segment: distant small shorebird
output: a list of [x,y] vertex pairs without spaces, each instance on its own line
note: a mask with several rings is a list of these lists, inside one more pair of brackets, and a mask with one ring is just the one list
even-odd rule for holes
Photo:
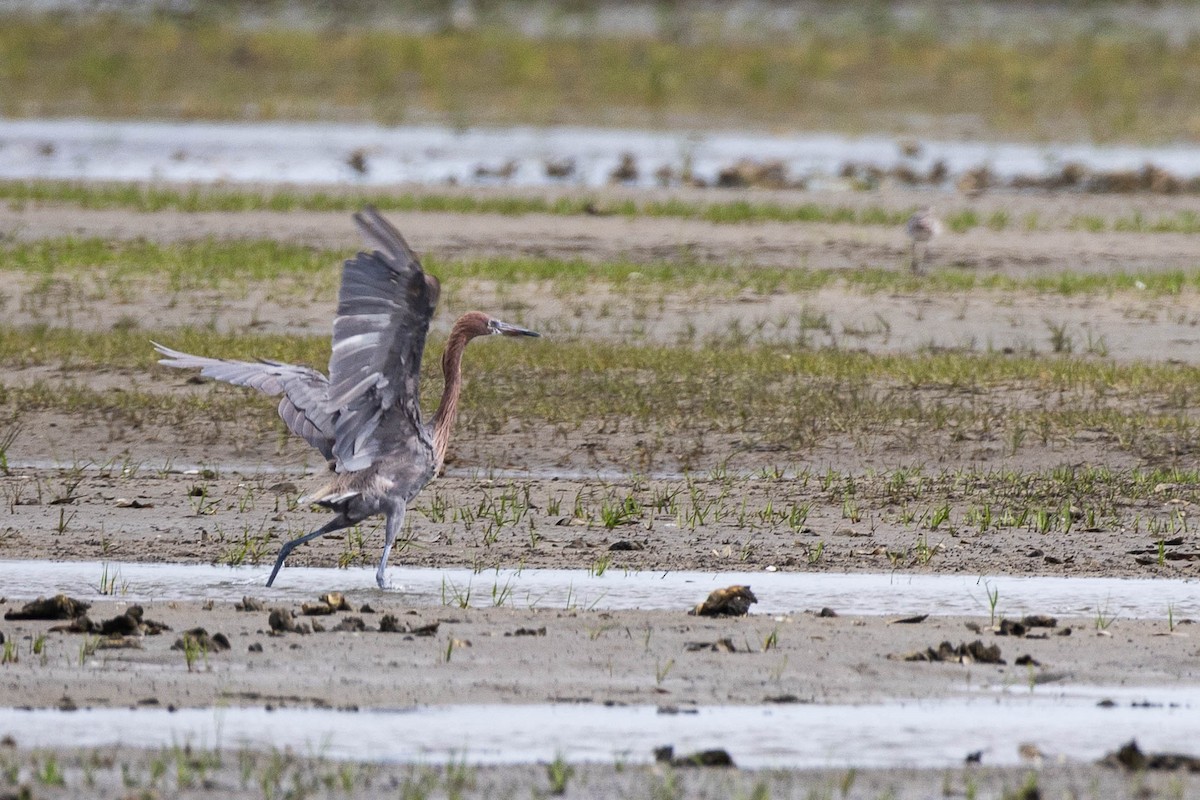
[[[928,241],[942,233],[942,224],[935,214],[932,207],[925,207],[915,212],[908,220],[905,226],[905,230],[911,241],[911,269],[918,274],[921,270],[921,261],[928,256]],[[922,258],[918,258],[918,242],[926,245]]]

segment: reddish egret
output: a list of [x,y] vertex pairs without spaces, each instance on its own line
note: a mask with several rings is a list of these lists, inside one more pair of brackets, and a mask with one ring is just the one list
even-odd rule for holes
[[380,514],[385,515],[385,541],[375,580],[386,589],[385,572],[390,552],[403,524],[408,503],[429,483],[443,464],[462,386],[461,360],[468,341],[486,335],[539,337],[539,333],[506,323],[475,310],[464,314],[454,323],[441,360],[445,382],[439,407],[430,423],[423,422],[419,404],[419,371],[428,328],[440,291],[437,279],[427,274],[399,232],[370,207],[353,217],[363,235],[379,250],[361,253],[344,263],[337,311],[334,321],[329,377],[311,368],[272,361],[244,362],[194,356],[153,343],[165,366],[200,369],[204,376],[282,396],[277,410],[290,431],[304,439],[326,458],[334,477],[324,486],[301,500],[330,508],[337,515],[321,528],[283,544],[266,586],[271,586],[286,558],[296,546]]
[[921,266],[917,249],[918,243],[925,243],[926,245],[923,257],[928,258],[928,241],[942,233],[942,225],[931,207],[925,207],[915,212],[908,220],[905,226],[905,230],[911,241],[911,268],[913,272],[921,272]]

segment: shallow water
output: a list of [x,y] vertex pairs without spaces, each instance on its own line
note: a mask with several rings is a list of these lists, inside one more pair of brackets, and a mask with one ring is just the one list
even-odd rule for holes
[[[0,734],[12,735],[23,747],[124,745],[157,748],[168,742],[210,748],[291,748],[298,753],[340,759],[396,762],[501,764],[551,761],[560,756],[572,762],[647,762],[656,746],[674,744],[676,755],[723,747],[741,767],[947,767],[961,765],[967,752],[982,751],[985,765],[1018,764],[1018,745],[1032,742],[1047,756],[1093,761],[1134,737],[1144,750],[1186,750],[1200,740],[1200,689],[1058,689],[976,695],[959,699],[865,705],[704,706],[693,713],[660,713],[651,706],[615,707],[566,704],[446,706],[371,712],[246,708],[167,710],[160,709],[0,710]],[[1100,698],[1114,698],[1116,707],[1098,707]]]
[[[530,186],[605,186],[624,152],[635,156],[640,175],[631,185],[655,185],[654,170],[666,165],[678,171],[687,160],[697,176],[713,182],[719,170],[745,158],[784,161],[790,178],[830,179],[845,162],[868,163],[887,168],[903,163],[922,173],[942,159],[953,174],[985,165],[1000,177],[1046,174],[1071,161],[1102,170],[1137,169],[1149,161],[1179,176],[1200,175],[1200,149],[1180,146],[1147,147],[983,142],[924,141],[919,157],[904,158],[895,138],[701,131],[663,131],[581,128],[479,128],[463,130],[432,126],[385,127],[370,125],[321,123],[108,122],[89,120],[0,120],[0,178],[196,182],[392,185],[397,183]],[[545,162],[575,159],[575,173],[565,180],[546,177]],[[513,163],[513,173],[504,179],[477,175],[477,167],[494,169]],[[355,150],[364,152],[367,170],[361,174],[347,163]]]
[[[1176,619],[1200,616],[1200,583],[1195,580],[853,573],[849,574],[774,572],[623,572],[612,569],[597,577],[584,570],[542,569],[472,571],[468,570],[392,567],[389,574],[398,597],[411,606],[458,605],[464,601],[481,608],[501,603],[517,607],[605,609],[678,609],[694,607],[713,589],[739,583],[751,585],[759,601],[753,613],[788,614],[827,607],[851,615],[989,615],[989,593],[998,593],[998,612],[1011,616],[1030,612],[1094,619],[1101,611],[1105,617],[1166,619],[1169,606]],[[340,590],[360,599],[379,594],[372,569],[284,568],[271,590],[264,586],[270,565],[247,567],[171,564],[25,561],[0,561],[0,592],[11,600],[66,593],[83,600],[238,600],[248,594],[271,600],[311,600],[323,591]],[[119,589],[115,597],[101,594],[98,587],[105,573]]]

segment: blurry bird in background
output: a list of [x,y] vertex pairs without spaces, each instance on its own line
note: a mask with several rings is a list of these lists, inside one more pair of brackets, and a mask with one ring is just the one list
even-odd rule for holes
[[[911,242],[911,268],[914,273],[920,273],[923,261],[928,258],[928,244],[930,240],[942,233],[942,224],[935,214],[932,207],[925,207],[915,212],[908,220],[905,226],[905,230]],[[918,244],[924,244],[924,252],[918,256]]]

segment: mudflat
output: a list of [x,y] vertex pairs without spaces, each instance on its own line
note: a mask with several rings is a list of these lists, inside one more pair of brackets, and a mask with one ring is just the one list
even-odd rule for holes
[[[446,331],[454,313],[476,306],[544,331],[543,341],[473,345],[526,348],[530,367],[556,346],[677,347],[679,358],[711,337],[727,349],[704,369],[718,399],[732,363],[761,346],[783,357],[832,351],[852,357],[1023,359],[1056,371],[1066,361],[1117,376],[1048,387],[1035,376],[942,382],[879,370],[849,392],[874,396],[874,408],[914,401],[927,416],[882,426],[882,416],[817,425],[798,439],[755,419],[756,405],[740,392],[723,420],[666,407],[631,420],[601,410],[566,423],[521,410],[523,374],[506,380],[482,357],[465,397],[504,397],[513,410],[500,421],[467,406],[446,471],[417,499],[392,562],[393,581],[403,586],[405,566],[653,571],[774,572],[845,571],[1195,578],[1200,547],[1192,530],[1195,406],[1186,391],[1135,383],[1143,363],[1164,381],[1194,365],[1200,292],[1126,289],[1066,293],[1036,287],[1031,279],[1056,273],[1157,275],[1194,267],[1194,248],[1182,234],[1071,231],[1064,225],[1043,230],[948,233],[931,244],[930,278],[901,289],[870,290],[848,278],[814,289],[726,290],[674,282],[600,281],[573,295],[551,281],[466,280],[450,289],[434,333]],[[409,605],[401,592],[352,592],[338,613],[314,617],[260,588],[261,610],[239,612],[230,602],[144,601],[141,614],[170,628],[112,643],[96,632],[52,632],[65,621],[5,620],[0,627],[16,658],[0,667],[0,705],[10,708],[246,707],[358,709],[476,703],[695,706],[943,700],[974,688],[1047,693],[1060,685],[1191,687],[1197,680],[1189,609],[1163,607],[1161,619],[1106,619],[1100,607],[1036,637],[1004,635],[985,604],[974,618],[933,616],[911,625],[887,617],[819,616],[820,607],[714,619],[687,615],[688,608],[631,611],[476,604]],[[148,343],[143,363],[88,355],[13,354],[4,371],[6,434],[0,558],[258,565],[265,574],[282,542],[322,525],[325,513],[297,501],[322,482],[324,464],[273,420],[273,405],[153,365]],[[883,226],[730,224],[633,218],[396,214],[393,219],[418,251],[448,261],[494,256],[735,265],[743,269],[908,270],[903,232]],[[107,273],[42,275],[4,270],[9,325],[96,335],[194,336],[197,329],[245,338],[324,336],[333,310],[337,260],[311,284],[289,278],[180,289],[150,275],[101,292]],[[858,797],[1018,791],[1026,768],[990,769],[985,765],[942,770],[693,771],[662,765],[579,765],[570,782],[593,796],[631,796],[668,788],[672,796],[835,793]],[[163,243],[267,238],[351,253],[358,245],[346,214],[146,214],[34,206],[0,210],[0,227],[16,243],[68,236]],[[443,767],[344,766],[291,754],[277,773],[340,781],[357,797],[422,782],[428,792],[480,797],[546,791],[546,767],[471,768],[469,780]],[[85,796],[84,772],[118,793],[124,764],[142,788],[190,796],[253,796],[269,765],[261,753],[244,770],[229,752],[186,785],[153,778],[160,753],[63,748],[55,754],[73,778],[49,796]],[[1140,778],[1078,761],[1058,766],[1049,747],[1031,759],[1045,791],[1103,797],[1132,792]],[[288,565],[371,569],[383,536],[374,523],[297,549]],[[1045,219],[1118,212],[1110,197],[1011,198],[1017,214],[1038,203]],[[1000,647],[1004,664],[908,662],[905,655],[975,640]],[[19,715],[5,714],[3,731],[15,740],[0,756],[32,780],[47,752],[22,747]],[[946,289],[935,278],[953,272],[1006,275],[1016,288]],[[97,573],[108,593],[87,612],[95,622],[124,615],[130,601]],[[279,607],[326,631],[272,632],[270,609]],[[1190,796],[1196,779],[1179,774],[1149,778],[1153,790]],[[198,626],[228,639],[229,650],[175,642]],[[644,367],[626,376],[629,386],[661,387],[669,374]],[[1121,419],[1146,419],[1155,436],[1126,434]],[[61,398],[86,390],[91,398],[76,411]],[[796,340],[799,317],[822,320]],[[16,611],[30,598],[9,596],[3,610]],[[64,593],[94,594],[95,587],[62,587]],[[1038,429],[1036,418],[1067,409]],[[399,629],[380,632],[384,615]]]

